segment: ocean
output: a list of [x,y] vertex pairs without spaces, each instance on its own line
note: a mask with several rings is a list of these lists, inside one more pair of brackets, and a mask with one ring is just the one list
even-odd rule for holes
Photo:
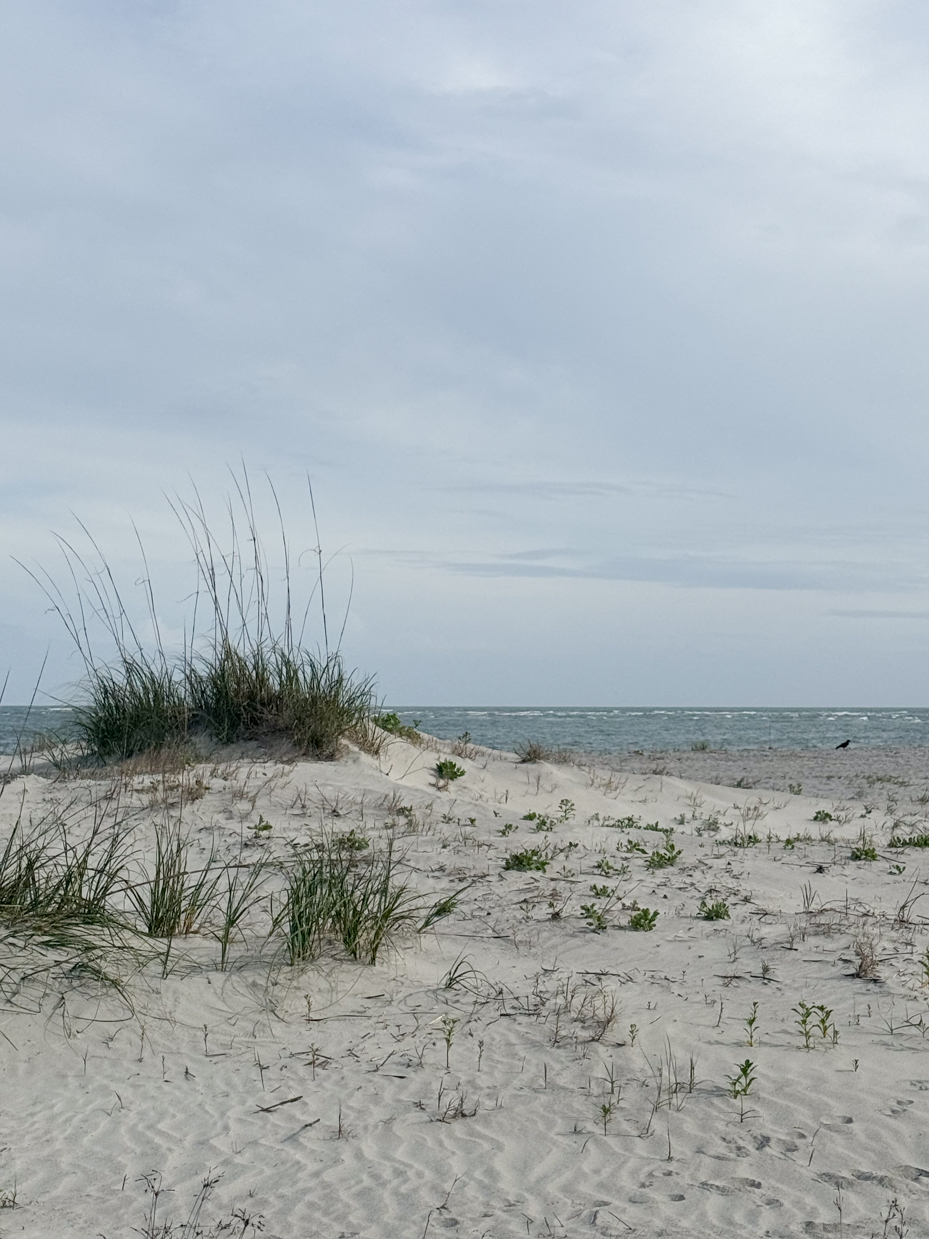
[[[848,738],[857,746],[929,746],[929,709],[917,708],[689,708],[616,707],[392,707],[405,723],[420,725],[424,731],[451,740],[467,732],[476,743],[510,751],[530,738],[552,748],[562,747],[592,753],[683,750],[706,746],[716,749],[830,749]],[[68,734],[74,714],[69,707],[33,707],[0,706],[0,754],[14,752],[20,733],[27,744],[37,733]]]

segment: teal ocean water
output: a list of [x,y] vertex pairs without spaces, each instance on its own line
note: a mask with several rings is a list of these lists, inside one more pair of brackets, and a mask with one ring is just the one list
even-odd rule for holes
[[857,746],[919,746],[929,744],[929,709],[905,709],[631,708],[528,708],[393,707],[406,724],[419,720],[423,730],[445,739],[453,739],[467,731],[476,743],[508,750],[531,738],[551,747],[564,747],[592,753],[691,749],[694,744],[706,744],[715,749],[768,748],[806,749],[831,748],[847,739]]
[[[703,708],[497,707],[394,707],[405,723],[419,722],[424,731],[449,740],[468,732],[476,743],[511,751],[518,744],[532,738],[552,747],[564,747],[594,753],[626,752],[636,750],[688,750],[695,744],[706,744],[715,749],[768,748],[809,749],[830,748],[847,739],[857,746],[920,746],[929,744],[929,708],[837,709]],[[29,713],[24,707],[0,706],[0,753],[13,753],[21,733],[27,744],[36,733],[69,734],[73,713],[66,707],[36,707]]]

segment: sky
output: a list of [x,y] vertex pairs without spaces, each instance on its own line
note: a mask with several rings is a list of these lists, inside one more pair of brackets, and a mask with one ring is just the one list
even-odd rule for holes
[[[164,639],[182,640],[193,590],[192,552],[171,507],[198,494],[218,529],[243,467],[251,480],[278,591],[282,574],[271,480],[285,518],[296,594],[312,589],[316,545],[306,481],[313,479],[331,629],[345,624],[342,651],[392,705],[929,705],[929,643],[929,7],[916,0],[395,0],[1,0],[0,18],[0,676],[10,671],[6,703],[28,701],[43,661],[41,696],[69,700],[82,666],[29,569],[71,589],[57,535],[92,558],[84,529],[96,540],[144,634],[143,542]],[[323,640],[315,608],[306,639]]]

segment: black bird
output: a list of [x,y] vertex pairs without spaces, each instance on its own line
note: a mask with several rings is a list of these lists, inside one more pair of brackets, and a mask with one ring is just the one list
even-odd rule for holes
[[837,745],[835,749],[845,749],[849,747],[850,740],[846,739],[846,740]]

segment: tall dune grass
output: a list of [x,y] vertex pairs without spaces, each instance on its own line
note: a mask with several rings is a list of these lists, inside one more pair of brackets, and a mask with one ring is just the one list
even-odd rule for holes
[[[83,525],[93,553],[87,556],[60,537],[70,583],[70,598],[47,572],[31,573],[49,598],[81,656],[85,670],[82,701],[76,709],[77,735],[88,753],[107,763],[157,749],[181,747],[199,735],[219,743],[266,739],[287,740],[300,754],[333,759],[346,736],[365,744],[377,743],[371,721],[377,709],[373,680],[347,669],[338,646],[330,650],[324,591],[324,567],[310,491],[317,572],[297,626],[294,608],[291,550],[276,493],[271,489],[279,526],[281,570],[272,571],[259,529],[247,471],[242,472],[227,503],[224,538],[218,538],[197,491],[192,503],[177,497],[171,504],[193,551],[196,579],[184,648],[173,654],[165,650],[144,550],[139,541],[150,641],[143,640],[99,546]],[[323,641],[315,654],[304,641],[311,607],[317,594]],[[282,603],[272,600],[270,580],[278,574]],[[98,653],[98,636],[111,653],[105,658]]]

